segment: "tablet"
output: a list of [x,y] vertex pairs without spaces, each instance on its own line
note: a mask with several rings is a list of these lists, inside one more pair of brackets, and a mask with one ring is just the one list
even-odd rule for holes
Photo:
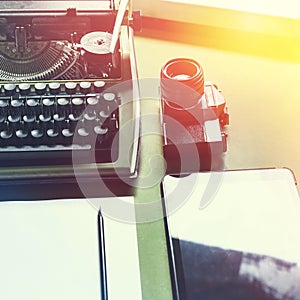
[[259,299],[300,299],[300,202],[293,174],[289,169],[265,169],[263,170],[246,170],[191,174],[185,177],[166,176],[164,180],[162,187],[166,216],[167,233],[169,240],[169,252],[171,271],[173,278],[173,287],[174,297],[178,299],[212,299],[216,300]]

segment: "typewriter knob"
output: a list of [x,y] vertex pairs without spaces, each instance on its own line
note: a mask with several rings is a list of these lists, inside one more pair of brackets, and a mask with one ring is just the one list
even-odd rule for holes
[[4,89],[5,95],[10,96],[11,96],[15,93],[16,85],[11,83],[6,83],[8,84],[4,84]]

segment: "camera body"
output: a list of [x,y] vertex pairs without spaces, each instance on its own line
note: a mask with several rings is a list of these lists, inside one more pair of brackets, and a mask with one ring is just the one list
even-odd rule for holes
[[204,81],[203,71],[201,66],[194,60],[184,58],[180,58],[169,61],[162,69],[161,74],[161,105],[163,133],[163,153],[166,165],[166,174],[184,174],[194,172],[220,170],[224,168],[224,154],[227,150],[227,135],[224,127],[229,124],[229,117],[228,110],[225,99],[220,90],[211,81]]

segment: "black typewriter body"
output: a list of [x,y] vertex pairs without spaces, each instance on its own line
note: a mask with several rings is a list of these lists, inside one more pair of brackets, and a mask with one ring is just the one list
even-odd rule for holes
[[117,44],[113,53],[108,52],[117,13],[113,1],[1,1],[0,6],[0,175],[1,200],[20,199],[70,197],[93,197],[131,194],[131,181],[135,179],[137,172],[139,144],[139,117],[140,109],[132,30],[127,17],[124,18]]

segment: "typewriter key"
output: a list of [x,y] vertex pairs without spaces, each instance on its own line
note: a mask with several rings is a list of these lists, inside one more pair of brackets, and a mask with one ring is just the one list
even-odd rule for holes
[[19,86],[19,90],[21,95],[28,95],[30,93],[31,87],[29,83],[20,83]]
[[79,87],[80,85],[80,90],[82,94],[87,94],[91,92],[91,82],[80,82]]
[[56,127],[52,128],[51,128],[47,130],[47,135],[50,137],[57,137],[59,134],[58,128]]
[[65,85],[65,90],[67,94],[72,94],[76,93],[77,83],[75,82],[66,82]]
[[21,99],[13,99],[11,102],[11,107],[16,108],[21,107],[23,104],[23,100]]
[[25,129],[18,129],[16,132],[16,137],[21,138],[19,139],[26,138],[28,135],[28,131]]
[[49,86],[50,93],[54,95],[59,94],[60,90],[60,83],[56,82],[51,82],[50,81]]
[[65,120],[66,117],[64,113],[60,112],[61,113],[57,113],[53,115],[53,120],[57,122],[61,122]]
[[49,122],[51,119],[51,115],[50,113],[46,113],[44,112],[43,114],[39,115],[39,120],[42,122]]
[[44,133],[42,129],[43,128],[38,128],[40,129],[35,129],[31,130],[31,136],[35,138],[39,138],[43,137]]
[[21,117],[18,115],[9,115],[8,117],[8,121],[11,123],[15,123],[19,122]]
[[4,125],[1,132],[0,133],[0,137],[3,139],[8,139],[12,137],[13,136],[13,132],[11,128],[10,123],[9,125],[8,123]]
[[0,108],[4,108],[8,106],[9,105],[8,100],[6,100],[0,99]]
[[71,137],[75,134],[68,128],[66,128],[62,130],[62,135],[65,137]]
[[69,104],[69,100],[66,98],[58,98],[57,100],[57,104],[59,108],[65,107]]
[[16,87],[16,85],[14,84],[8,83],[3,85],[5,86],[3,87],[4,89],[5,95],[10,96],[14,95]]
[[92,84],[94,85],[94,90],[96,93],[100,93],[104,90],[105,84],[105,82],[103,81],[96,81]]
[[102,128],[102,127],[98,125],[94,127],[94,132],[98,135],[104,135],[108,132],[108,128]]
[[28,98],[26,101],[26,112],[27,116],[36,116],[39,112],[41,108],[39,105],[39,99],[33,98]]
[[90,121],[95,120],[97,116],[95,111],[88,111],[90,112],[86,112],[84,115],[84,119],[88,121]]
[[89,134],[89,133],[86,128],[82,127],[84,128],[79,128],[77,131],[79,135],[79,136],[83,137],[87,137]]
[[111,102],[115,100],[116,98],[115,94],[113,93],[104,93],[103,95],[103,99],[108,102]]
[[24,115],[23,117],[23,121],[26,123],[31,123],[35,122],[36,119],[35,115]]
[[39,82],[34,85],[35,90],[38,95],[42,95],[46,93],[47,85],[48,84],[41,82]]

